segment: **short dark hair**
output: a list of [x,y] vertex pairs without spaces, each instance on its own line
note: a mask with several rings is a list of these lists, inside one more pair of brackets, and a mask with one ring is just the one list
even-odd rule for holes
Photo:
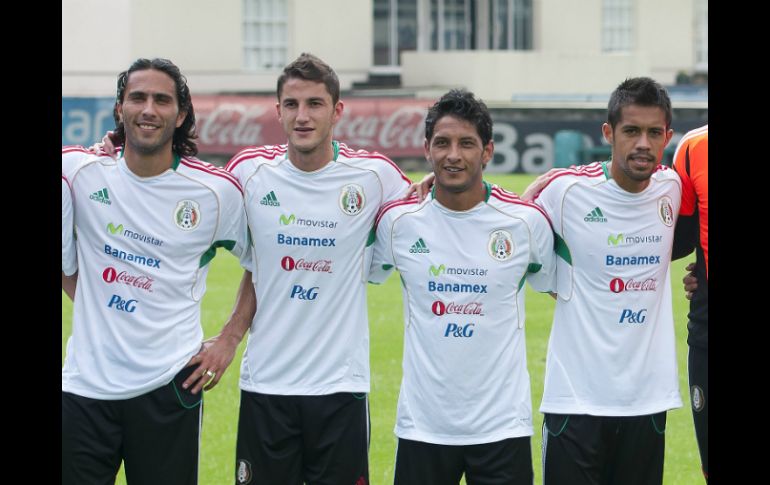
[[180,69],[168,59],[158,58],[151,59],[139,58],[129,68],[118,75],[116,100],[113,112],[116,128],[114,136],[119,145],[125,145],[125,127],[118,114],[118,105],[123,103],[126,85],[131,74],[137,71],[152,69],[160,71],[172,78],[175,84],[179,112],[185,112],[186,116],[181,126],[175,129],[172,142],[172,150],[182,156],[194,156],[199,152],[194,140],[197,138],[195,114],[186,77],[182,75]]
[[643,106],[659,107],[664,111],[666,119],[666,129],[670,128],[672,120],[672,108],[669,96],[665,88],[656,81],[648,77],[638,77],[626,79],[612,92],[608,105],[608,122],[613,130],[621,118],[621,114],[622,108],[633,104]]
[[333,69],[326,63],[319,58],[309,53],[302,53],[298,58],[284,68],[282,73],[279,77],[277,83],[277,89],[276,93],[279,100],[281,96],[283,86],[288,79],[295,78],[323,83],[331,96],[334,104],[338,103],[340,96],[340,84],[337,76]]
[[483,145],[486,146],[492,139],[493,133],[491,116],[487,107],[483,101],[474,97],[474,93],[461,89],[453,89],[445,94],[429,109],[425,122],[425,137],[429,142],[433,135],[435,124],[441,118],[447,115],[454,116],[467,121],[475,126]]

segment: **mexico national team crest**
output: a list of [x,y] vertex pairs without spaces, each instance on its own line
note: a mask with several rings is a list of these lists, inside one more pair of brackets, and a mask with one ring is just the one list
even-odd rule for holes
[[188,200],[181,200],[177,205],[174,211],[174,221],[179,228],[185,231],[191,231],[198,227],[201,215],[199,205],[196,201]]
[[513,250],[513,243],[511,234],[507,231],[503,230],[496,230],[491,233],[487,248],[490,255],[494,259],[498,261],[506,261],[512,256]]
[[667,226],[672,226],[674,221],[674,216],[673,205],[671,199],[667,196],[662,196],[658,201],[658,214],[662,222]]
[[352,216],[356,215],[362,211],[365,203],[365,197],[363,189],[359,184],[348,184],[342,187],[339,201],[341,210],[346,214]]

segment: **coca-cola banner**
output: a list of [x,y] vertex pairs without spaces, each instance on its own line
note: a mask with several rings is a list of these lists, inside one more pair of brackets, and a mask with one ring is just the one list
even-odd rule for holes
[[[542,173],[555,166],[564,166],[574,163],[573,159],[588,162],[609,157],[609,148],[601,135],[601,126],[606,120],[606,108],[586,109],[492,108],[495,150],[494,158],[485,170],[490,173]],[[347,96],[342,118],[334,129],[334,137],[354,148],[381,152],[404,166],[409,161],[423,161],[424,120],[428,109],[435,100],[403,98],[362,98]],[[193,95],[197,121],[199,157],[217,163],[224,163],[233,155],[246,146],[286,143],[286,137],[277,119],[275,96]],[[62,98],[62,145],[77,144],[87,146],[101,139],[105,132],[114,128],[112,116],[113,98]],[[674,109],[674,137],[664,153],[664,163],[670,163],[676,144],[684,133],[708,122],[708,109]],[[563,129],[583,135],[577,141],[557,146],[555,135]],[[429,169],[424,162],[415,169]]]
[[[426,111],[433,101],[423,100],[375,98],[349,98],[344,101],[343,116],[334,129],[334,137],[352,147],[381,152],[392,158],[413,157],[422,157],[422,145],[424,137],[424,122]],[[233,154],[245,146],[286,143],[286,137],[277,119],[276,98],[271,96],[193,96],[198,126],[200,153],[223,154]]]

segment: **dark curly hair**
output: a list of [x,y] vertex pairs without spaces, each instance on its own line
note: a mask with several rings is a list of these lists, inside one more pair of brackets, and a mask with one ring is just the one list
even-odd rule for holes
[[194,156],[199,152],[194,140],[197,138],[195,114],[186,77],[182,75],[180,69],[168,59],[157,58],[151,59],[139,58],[129,68],[118,75],[116,101],[113,111],[113,115],[116,126],[113,140],[116,144],[125,145],[125,128],[118,114],[118,107],[124,100],[125,90],[129,77],[133,72],[150,69],[158,70],[166,74],[174,80],[179,112],[185,112],[186,116],[181,126],[175,129],[172,144],[173,151],[182,156]]
[[451,115],[467,121],[475,126],[484,147],[492,140],[493,133],[491,116],[487,107],[483,101],[475,98],[473,93],[462,89],[453,89],[442,96],[428,111],[425,122],[425,138],[430,142],[437,121],[444,116]]

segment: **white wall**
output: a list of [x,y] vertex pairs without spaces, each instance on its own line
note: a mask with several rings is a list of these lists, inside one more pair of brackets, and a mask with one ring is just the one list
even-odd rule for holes
[[470,90],[483,99],[492,103],[510,100],[513,95],[548,94],[581,94],[610,93],[625,77],[643,75],[650,71],[646,60],[632,55],[616,55],[608,56],[596,54],[575,55],[527,52],[497,52],[488,52],[422,53],[412,52],[402,54],[403,63],[402,84],[415,88],[439,88],[463,87]]
[[[677,72],[694,67],[693,36],[694,0],[637,0],[635,52],[627,54],[602,54],[601,49],[601,0],[535,0],[534,51],[484,51],[406,52],[402,54],[402,83],[407,88],[467,87],[489,102],[510,100],[513,94],[608,93],[626,76],[648,75],[665,84],[673,83]],[[113,96],[116,74],[125,69],[138,57],[168,57],[178,65],[188,78],[192,90],[198,94],[240,91],[273,92],[280,70],[251,73],[242,71],[242,0],[62,0],[62,95]],[[304,51],[312,52],[331,64],[339,76],[343,89],[349,89],[354,81],[365,80],[372,65],[372,0],[288,0],[288,62]]]

